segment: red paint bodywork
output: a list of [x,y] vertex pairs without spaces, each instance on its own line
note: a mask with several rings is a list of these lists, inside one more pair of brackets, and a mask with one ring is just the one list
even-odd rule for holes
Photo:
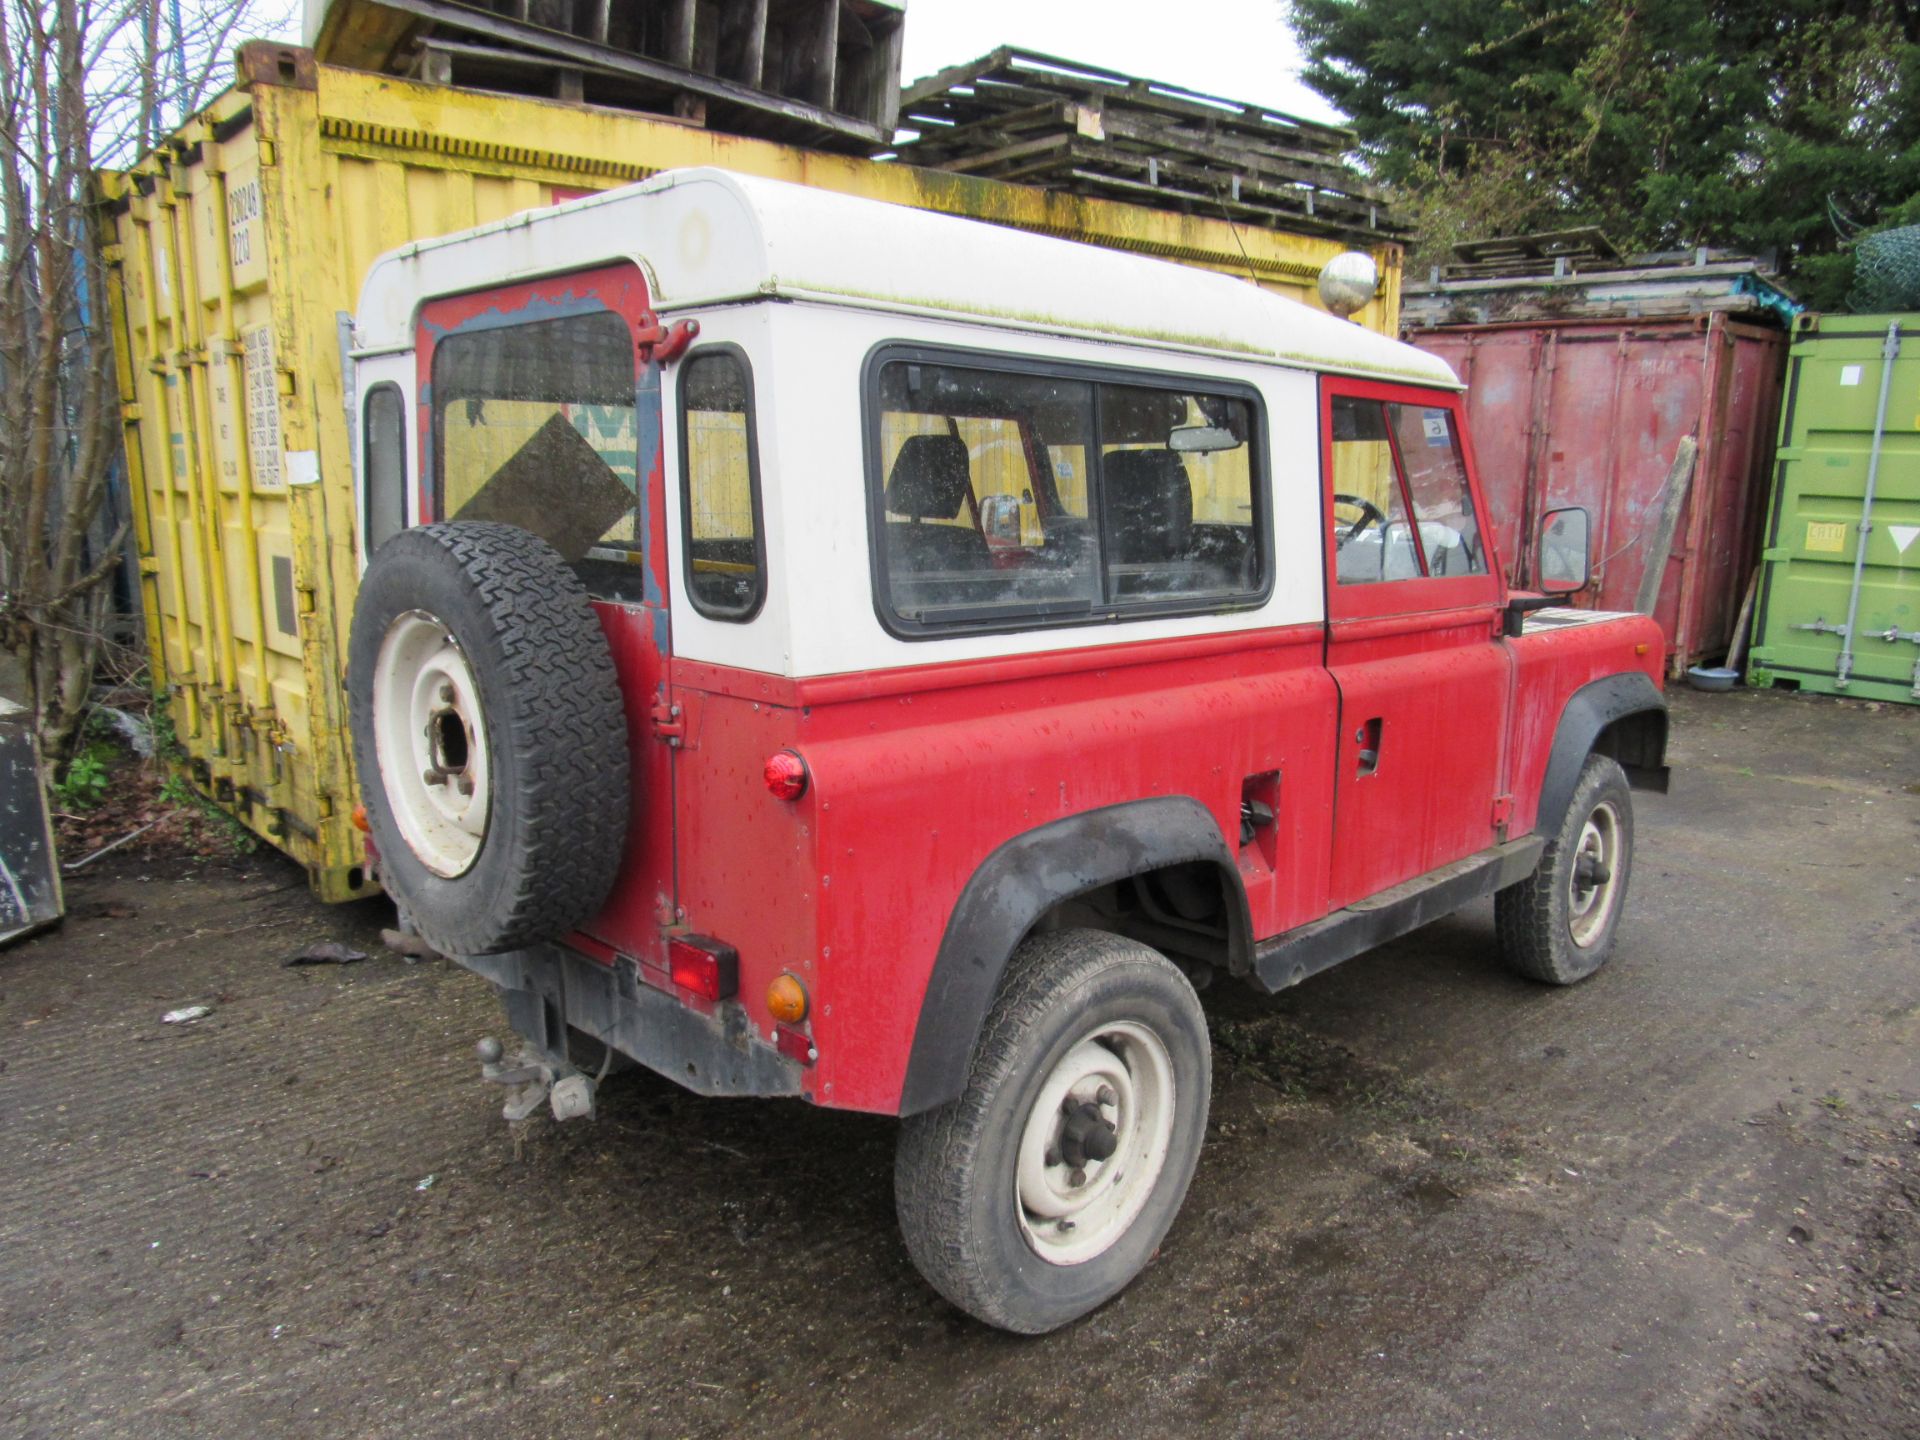
[[[1492,574],[1333,590],[1329,623],[798,680],[676,659],[670,675],[688,727],[676,759],[678,901],[685,924],[739,948],[742,994],[759,1031],[774,1044],[772,1023],[752,1007],[783,970],[800,977],[812,997],[810,1094],[822,1104],[886,1112],[896,1108],[926,985],[955,901],[980,865],[1004,841],[1061,817],[1156,794],[1196,796],[1235,842],[1246,780],[1277,773],[1277,826],[1236,852],[1256,935],[1273,936],[1530,828],[1554,730],[1568,696],[1587,681],[1633,667],[1658,677],[1659,633],[1650,622],[1631,618],[1506,641],[1499,631],[1506,586]],[[810,784],[798,802],[770,797],[762,775],[767,756],[790,746],[807,760]],[[1355,774],[1353,729],[1370,717],[1383,719],[1380,765],[1364,779]],[[1335,388],[1460,410],[1457,395],[1330,383]],[[638,928],[610,938],[623,950],[648,943]]]
[[1663,488],[1680,439],[1692,433],[1701,448],[1655,610],[1671,675],[1725,650],[1750,573],[1772,463],[1788,337],[1781,331],[1714,314],[1683,319],[1547,321],[1468,325],[1408,333],[1408,342],[1448,362],[1468,386],[1464,407],[1481,448],[1489,514],[1517,587],[1537,582],[1532,540],[1546,511],[1582,505],[1592,516],[1595,581],[1575,603],[1603,610],[1632,610],[1643,575],[1649,536],[1663,504]]
[[[601,964],[631,956],[648,982],[671,989],[665,957],[669,933],[699,932],[738,950],[739,996],[758,1041],[803,1064],[808,1099],[878,1113],[897,1110],[924,995],[951,912],[983,860],[1005,841],[1059,818],[1156,795],[1194,796],[1212,813],[1237,860],[1256,937],[1271,937],[1530,828],[1558,716],[1572,692],[1591,679],[1636,667],[1659,679],[1660,635],[1635,617],[1509,640],[1500,635],[1506,588],[1498,573],[1331,589],[1327,622],[795,680],[672,657],[668,623],[669,574],[658,365],[637,361],[647,601],[597,605],[624,688],[634,764],[632,840],[613,899],[574,944]],[[625,269],[436,302],[422,314],[420,374],[424,416],[434,342],[471,324],[578,303],[585,287],[642,333],[649,318],[639,273]],[[775,1026],[761,998],[782,972],[799,978],[810,999],[802,1026]],[[766,758],[787,748],[805,758],[809,783],[795,801],[768,794]],[[1462,413],[1455,394],[1329,380],[1322,391],[1405,399]],[[1274,806],[1276,823],[1240,846],[1240,802],[1251,792]],[[1360,775],[1356,733],[1378,720],[1379,765]],[[1322,511],[1330,511],[1331,464],[1323,462]],[[681,991],[684,1003],[709,1011],[712,1002]],[[1490,513],[1475,480],[1476,512]]]
[[[1497,546],[1489,536],[1489,573],[1361,585],[1329,585],[1327,666],[1340,691],[1336,821],[1326,910],[1337,909],[1495,844],[1493,800],[1502,790],[1511,666],[1506,647],[1497,640],[1505,594],[1498,575]],[[1406,403],[1450,413],[1456,432],[1464,435],[1459,395],[1384,384],[1327,380],[1321,394],[1322,473],[1333,475],[1332,408],[1336,396]],[[1325,574],[1336,574],[1334,530],[1325,536]],[[1370,749],[1375,758],[1370,767],[1361,758]]]

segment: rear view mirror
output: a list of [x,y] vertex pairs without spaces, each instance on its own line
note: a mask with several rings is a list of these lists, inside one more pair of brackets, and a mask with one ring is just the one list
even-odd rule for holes
[[1207,453],[1237,448],[1242,442],[1227,427],[1211,425],[1191,425],[1173,429],[1168,436],[1168,448],[1176,453]]
[[1569,595],[1586,587],[1590,579],[1590,519],[1587,511],[1579,506],[1552,510],[1543,517],[1537,563],[1539,589],[1549,594]]

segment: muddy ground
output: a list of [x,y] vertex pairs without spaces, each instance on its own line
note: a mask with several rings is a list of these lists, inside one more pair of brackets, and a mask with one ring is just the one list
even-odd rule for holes
[[[473,1039],[498,1027],[487,987],[456,969],[380,954],[353,967],[281,968],[282,957],[321,937],[375,946],[379,906],[325,909],[281,861],[109,864],[73,882],[66,927],[0,957],[0,1434],[57,1437],[1121,1434],[1481,1437],[1920,1437],[1920,711],[1777,695],[1677,696],[1674,794],[1639,798],[1640,862],[1619,959],[1591,983],[1559,993],[1511,979],[1494,964],[1486,904],[1269,1001],[1214,987],[1217,1091],[1208,1144],[1187,1207],[1155,1266],[1118,1302],[1052,1338],[1020,1341],[971,1324],[918,1282],[892,1225],[891,1123],[779,1103],[705,1102],[638,1074],[608,1081],[598,1123],[509,1133],[470,1058]],[[215,1012],[195,1025],[161,1025],[162,1012],[199,1001]]]

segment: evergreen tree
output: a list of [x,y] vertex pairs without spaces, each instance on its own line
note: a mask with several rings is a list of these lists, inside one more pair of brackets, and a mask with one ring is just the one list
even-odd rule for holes
[[1348,114],[1375,171],[1408,198],[1417,226],[1415,261],[1438,260],[1454,240],[1593,223],[1633,249],[1720,245],[1777,251],[1792,280],[1815,305],[1838,305],[1851,267],[1841,243],[1856,228],[1920,219],[1920,0],[1294,0],[1290,0],[1291,19],[1309,58],[1306,80]]

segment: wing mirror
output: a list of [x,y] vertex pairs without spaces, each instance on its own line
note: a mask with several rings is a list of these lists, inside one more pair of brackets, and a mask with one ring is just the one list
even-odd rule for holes
[[1542,519],[1536,555],[1537,584],[1542,593],[1510,596],[1506,605],[1504,632],[1510,639],[1523,634],[1525,614],[1562,603],[1576,592],[1586,587],[1591,578],[1590,517],[1583,507],[1566,507],[1549,511]]
[[1552,595],[1564,598],[1584,588],[1589,584],[1591,568],[1590,541],[1590,517],[1582,507],[1567,507],[1547,512],[1542,521],[1539,544],[1536,551],[1539,589]]

